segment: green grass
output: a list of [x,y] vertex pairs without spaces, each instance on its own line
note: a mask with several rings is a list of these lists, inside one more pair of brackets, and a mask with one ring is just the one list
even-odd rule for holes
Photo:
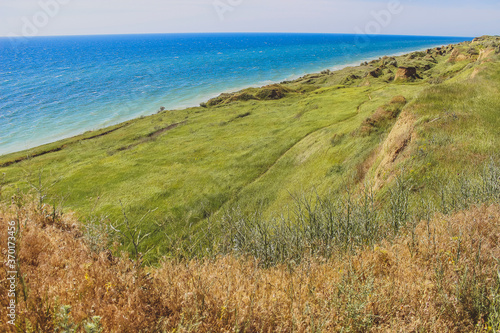
[[[172,213],[177,220],[190,216],[194,219],[204,217],[245,189],[248,185],[255,184],[272,174],[269,169],[279,169],[283,163],[289,164],[289,156],[300,155],[301,146],[312,138],[330,138],[335,132],[351,133],[372,110],[365,107],[363,112],[357,113],[357,107],[367,100],[367,88],[353,88],[303,96],[292,96],[279,101],[244,102],[208,109],[198,108],[182,111],[168,112],[132,122],[127,126],[110,134],[91,140],[77,142],[60,151],[44,155],[3,168],[8,182],[17,182],[20,186],[24,178],[37,174],[39,170],[43,170],[43,180],[48,183],[58,182],[52,187],[52,192],[65,196],[67,206],[83,213],[89,213],[99,195],[99,209],[114,217],[119,215],[117,204],[120,199],[133,211],[141,213],[148,209],[159,207],[157,214]],[[159,128],[184,121],[184,123],[151,140],[144,140],[147,135]],[[335,151],[330,151],[330,158],[342,161],[347,157],[342,147],[336,147]],[[299,117],[295,115],[310,105],[315,105]],[[386,100],[381,93],[373,107]],[[325,170],[315,173],[322,178],[328,170],[325,165]],[[251,114],[240,119],[236,116],[246,113]]]
[[[196,229],[203,229],[208,218],[217,219],[226,211],[236,207],[246,216],[258,210],[267,218],[287,212],[294,204],[294,196],[313,192],[322,197],[332,193],[339,193],[347,185],[356,187],[373,181],[385,153],[381,150],[397,118],[366,133],[362,131],[363,122],[396,96],[404,96],[407,102],[403,112],[413,115],[415,122],[411,140],[395,162],[383,166],[382,188],[376,195],[376,201],[384,203],[393,178],[403,168],[410,172],[416,183],[416,194],[431,192],[430,186],[457,172],[472,172],[489,159],[500,157],[500,67],[497,53],[491,56],[488,62],[478,63],[474,57],[455,63],[446,62],[450,52],[444,55],[434,55],[436,63],[419,55],[415,58],[404,56],[396,57],[398,65],[416,66],[420,79],[392,82],[396,68],[377,60],[367,65],[307,76],[291,82],[282,83],[283,99],[268,100],[271,88],[251,88],[206,106],[177,111],[167,111],[30,150],[0,157],[0,173],[5,173],[1,194],[5,198],[20,190],[36,189],[47,201],[64,199],[64,206],[89,220],[91,216],[106,216],[110,222],[122,219],[121,201],[130,219],[136,221],[149,211],[154,210],[140,226],[145,232],[155,230],[155,223],[164,222],[164,232],[155,233],[148,242],[159,245],[158,255],[167,245],[166,236],[186,238]],[[456,47],[464,54],[471,46],[480,49],[485,45],[479,42]],[[380,66],[383,74],[377,78],[364,76]],[[472,80],[471,75],[476,68],[481,70]]]

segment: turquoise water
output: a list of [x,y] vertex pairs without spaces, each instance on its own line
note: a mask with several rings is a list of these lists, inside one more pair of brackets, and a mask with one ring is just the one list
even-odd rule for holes
[[371,36],[365,39],[355,35],[327,34],[167,34],[159,35],[82,36],[72,37],[39,37],[28,39],[16,39],[0,38],[0,154],[22,150],[121,122],[132,118],[157,112],[159,108],[176,109],[196,105],[222,92],[237,90],[249,86],[257,86],[298,77],[307,73],[336,68],[385,55],[398,54],[420,49],[464,41],[471,38],[404,36]]

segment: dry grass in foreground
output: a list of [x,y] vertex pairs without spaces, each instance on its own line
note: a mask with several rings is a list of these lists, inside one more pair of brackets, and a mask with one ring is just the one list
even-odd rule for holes
[[345,255],[327,261],[315,258],[266,269],[261,268],[256,261],[229,256],[210,260],[183,262],[165,260],[159,268],[139,268],[125,256],[115,257],[108,251],[92,252],[77,221],[70,215],[52,214],[48,207],[29,205],[2,207],[0,215],[0,243],[5,261],[6,257],[8,221],[18,221],[21,231],[18,235],[19,276],[17,288],[17,328],[7,324],[7,291],[6,270],[0,270],[0,331],[5,332],[286,332],[452,332],[493,331],[500,329],[500,282],[499,269],[500,205],[476,208],[450,216],[436,216],[432,221],[420,223],[414,231],[349,256]]

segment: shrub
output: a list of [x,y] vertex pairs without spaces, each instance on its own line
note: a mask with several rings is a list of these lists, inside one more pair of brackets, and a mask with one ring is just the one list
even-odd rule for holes
[[289,90],[281,85],[268,85],[270,86],[266,86],[259,89],[255,96],[259,99],[262,100],[274,100],[283,98]]

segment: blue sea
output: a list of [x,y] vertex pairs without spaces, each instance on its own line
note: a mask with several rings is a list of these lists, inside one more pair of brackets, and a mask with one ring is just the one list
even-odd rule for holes
[[472,38],[405,36],[361,36],[340,34],[153,34],[149,35],[121,35],[23,38],[18,39],[0,38],[0,154],[26,149],[156,112],[162,107],[172,110],[196,105],[221,93],[296,78],[305,74],[326,69],[336,69],[385,55],[393,55],[468,40]]

